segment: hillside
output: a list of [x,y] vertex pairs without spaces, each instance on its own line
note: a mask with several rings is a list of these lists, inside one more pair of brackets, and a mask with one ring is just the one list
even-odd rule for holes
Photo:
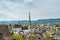
[[[47,24],[45,23],[56,24],[56,23],[60,24],[60,19],[38,19],[40,20],[32,21],[31,22],[31,23],[36,24]],[[12,21],[0,21],[0,24],[18,24],[19,20],[14,20]],[[20,23],[23,24],[27,24],[28,22],[28,20],[21,20]]]

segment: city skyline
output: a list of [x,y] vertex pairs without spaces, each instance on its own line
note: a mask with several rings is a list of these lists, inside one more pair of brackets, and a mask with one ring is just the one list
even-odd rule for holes
[[45,19],[54,18],[60,18],[60,10],[59,12],[60,8],[60,4],[59,6],[60,2],[60,0],[0,0],[0,20],[28,20],[29,14],[29,10],[31,15],[31,20]]

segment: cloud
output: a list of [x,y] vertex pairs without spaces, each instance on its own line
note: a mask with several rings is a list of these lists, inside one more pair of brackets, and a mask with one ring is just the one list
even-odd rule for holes
[[23,3],[25,1],[23,0],[8,0],[9,2],[18,3]]
[[14,19],[6,15],[1,13],[0,16],[0,21],[5,21],[12,20]]
[[[60,11],[60,1],[59,3],[60,0],[0,0],[0,14],[8,15],[6,16],[9,21],[8,17],[9,18],[11,19],[9,20],[14,19],[22,19],[20,20],[28,19],[29,10],[30,10],[32,19],[33,20],[45,18],[56,18],[60,17],[59,15],[60,13],[59,9]],[[0,19],[1,19],[1,18],[0,17]]]

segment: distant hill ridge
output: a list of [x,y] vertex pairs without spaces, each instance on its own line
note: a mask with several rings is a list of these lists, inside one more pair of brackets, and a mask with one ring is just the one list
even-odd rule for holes
[[[60,18],[56,18],[58,19],[41,19],[33,21],[31,21],[31,23],[36,24],[47,24],[45,23],[56,24],[56,23],[60,24]],[[18,24],[19,20],[13,20],[11,21],[0,21],[0,24]],[[21,20],[20,23],[23,24],[27,24],[28,22],[28,20]]]
[[60,24],[60,19],[41,19],[39,20],[38,20],[34,23],[40,24],[44,24],[48,23],[53,24]]

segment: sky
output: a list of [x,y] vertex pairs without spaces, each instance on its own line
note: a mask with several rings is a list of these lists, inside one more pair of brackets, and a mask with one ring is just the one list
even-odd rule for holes
[[10,20],[28,20],[29,16],[29,11],[31,15],[31,20],[45,19],[56,18],[60,18],[60,0],[0,0],[0,21],[7,20],[7,21]]

